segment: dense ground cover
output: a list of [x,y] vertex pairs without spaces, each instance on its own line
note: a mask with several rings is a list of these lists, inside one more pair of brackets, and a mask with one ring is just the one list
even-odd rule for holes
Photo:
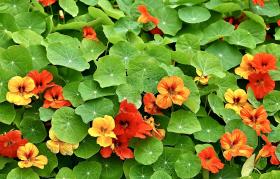
[[280,9],[278,0],[38,0],[0,0],[0,178],[16,179],[21,178],[35,179],[40,178],[75,179],[116,178],[150,178],[155,179],[184,178],[235,178],[253,179],[280,178],[279,165],[280,161],[280,69]]

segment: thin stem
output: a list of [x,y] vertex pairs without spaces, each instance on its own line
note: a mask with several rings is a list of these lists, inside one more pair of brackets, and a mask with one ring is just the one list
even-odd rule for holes
[[202,175],[203,179],[209,179],[209,171],[205,169],[202,170]]

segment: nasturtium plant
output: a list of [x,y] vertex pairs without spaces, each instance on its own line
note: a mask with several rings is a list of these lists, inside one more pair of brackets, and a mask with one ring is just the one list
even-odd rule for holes
[[36,179],[42,178],[71,179],[83,178],[94,179],[175,179],[179,178],[226,179],[279,178],[280,152],[280,7],[279,0],[107,0],[0,0],[0,178],[15,179],[21,178]]

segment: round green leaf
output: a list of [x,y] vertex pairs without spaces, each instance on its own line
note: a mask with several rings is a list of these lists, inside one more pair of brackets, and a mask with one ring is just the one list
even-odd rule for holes
[[129,174],[129,178],[132,179],[150,179],[151,175],[152,177],[153,172],[152,168],[149,166],[137,165],[133,165],[135,166],[131,167]]
[[31,117],[26,117],[21,121],[20,125],[20,129],[25,139],[26,138],[27,138],[29,142],[35,143],[39,143],[43,141],[44,141],[45,137],[46,139],[47,133],[45,127],[42,121],[38,119],[35,119]]
[[81,49],[83,53],[83,55],[87,61],[88,62],[94,60],[95,60],[104,52],[106,48],[103,43],[99,41],[95,41],[88,39],[84,38],[82,41],[81,45]]
[[93,76],[96,81],[100,84],[101,88],[112,86],[118,86],[118,85],[126,83],[126,77],[125,68],[124,64],[119,57],[113,56],[105,56],[101,58],[100,58],[98,62],[96,62],[97,68]]
[[272,130],[273,131],[268,134],[268,138],[270,142],[279,142],[280,140],[280,126],[279,123],[277,127],[275,127],[271,125]]
[[15,16],[16,24],[22,29],[29,29],[36,32],[40,34],[44,32],[46,28],[46,24],[44,16],[38,11],[34,11],[30,12],[26,12],[18,14]]
[[184,76],[184,81],[185,85],[191,92],[188,98],[184,103],[184,105],[188,107],[192,112],[197,113],[200,108],[200,103],[201,103],[199,90],[197,86],[192,78],[187,76]]
[[181,8],[178,10],[179,18],[185,22],[190,23],[199,23],[208,20],[211,16],[210,12],[205,8],[204,7],[194,6],[189,6],[191,7],[187,7]]
[[190,151],[194,152],[195,151],[195,147],[194,143],[190,137],[185,135],[180,135],[178,138],[177,142],[176,140],[175,148],[177,148],[181,150],[182,151]]
[[39,111],[40,120],[44,122],[51,120],[54,113],[54,110],[50,108],[45,108],[41,107],[40,106]]
[[233,32],[230,36],[226,37],[225,36],[225,41],[226,41],[230,44],[236,45],[249,48],[252,49],[256,48],[256,42],[253,36],[249,31],[244,29],[239,28]]
[[254,38],[256,43],[257,44],[261,43],[265,41],[266,33],[266,28],[265,28],[258,23],[252,20],[247,20],[243,21],[243,22],[239,24],[238,28],[244,29],[248,31]]
[[113,107],[114,107],[113,103],[111,100],[104,98],[101,98],[89,101],[88,101],[81,105],[77,107],[75,111],[76,113],[77,114],[81,116],[84,123],[87,123],[91,121],[95,118],[98,117],[102,117],[105,115],[113,115],[114,113]]
[[12,39],[13,39],[15,43],[22,45],[26,47],[33,45],[40,45],[43,39],[44,38],[35,32],[31,30],[27,29],[25,30],[21,30],[13,33],[12,35]]
[[2,170],[6,165],[7,164],[14,161],[13,160],[13,159],[5,157],[0,157],[0,170]]
[[30,51],[33,67],[33,69],[41,69],[45,67],[50,63],[48,59],[47,60],[46,51],[45,47],[44,47],[40,45],[35,45],[33,46],[29,46],[28,49],[29,53]]
[[224,178],[229,179],[235,179],[241,177],[241,170],[238,165],[228,166],[230,165],[225,165],[223,169],[219,171],[220,172],[214,175],[212,175],[213,177],[213,179],[219,179],[221,178],[226,179]]
[[96,139],[90,136],[87,136],[87,137],[83,139],[80,143],[79,148],[74,151],[74,154],[78,157],[85,159],[87,159],[91,157],[97,153],[99,152],[100,148],[100,146],[96,143]]
[[74,17],[77,16],[77,15],[79,11],[79,9],[77,5],[76,6],[76,1],[74,0],[59,0],[59,3],[60,7]]
[[74,109],[73,109],[69,107],[65,107],[58,109],[54,114],[52,120],[52,128],[57,137],[61,140],[68,143],[74,144],[78,143],[84,139],[88,132],[88,127],[82,120],[79,116],[75,114]]
[[100,163],[93,161],[83,161],[85,162],[81,162],[73,168],[73,173],[75,174],[76,178],[93,179],[99,179],[101,174],[102,167]]
[[80,83],[78,82],[73,82],[66,84],[63,88],[63,95],[67,101],[68,99],[74,107],[76,107],[82,104],[83,102],[83,100],[80,93],[78,92],[78,88]]
[[164,171],[156,171],[156,173],[155,171],[151,177],[151,179],[164,179],[162,178],[167,179],[172,179],[172,178],[169,174]]
[[59,65],[63,66],[79,71],[83,71],[89,68],[89,65],[86,60],[82,55],[82,53],[80,49],[74,46],[71,46],[66,44],[67,42],[61,43],[63,42],[60,42],[56,43],[52,43],[47,46],[47,56],[50,62],[54,65]]
[[276,155],[278,160],[280,160],[280,144],[278,144],[275,152]]
[[155,138],[151,137],[150,138],[143,140],[140,141],[134,151],[135,159],[138,162],[145,165],[149,165],[156,162],[160,155],[162,154],[163,150],[163,143]]
[[68,167],[64,167],[60,169],[56,176],[56,179],[76,179],[76,177],[71,169],[67,168]]
[[200,118],[199,120],[202,130],[198,132],[194,133],[194,135],[195,139],[199,140],[203,142],[217,142],[224,133],[224,129],[217,121],[210,117]]
[[197,132],[201,130],[201,128],[200,124],[195,115],[195,114],[189,111],[186,111],[182,109],[172,113],[171,116],[167,129],[168,132],[171,132],[185,134],[191,134],[195,132]]
[[120,102],[126,99],[130,102],[134,104],[139,108],[141,107],[142,101],[141,92],[133,86],[129,84],[125,84],[118,86],[118,87],[116,91],[117,96],[118,95],[119,102]]
[[267,111],[267,112],[271,113],[275,113],[280,110],[280,91],[273,91],[264,97],[263,104],[264,106]]
[[280,171],[274,170],[273,171],[261,174],[260,178],[258,179],[270,179],[268,178],[273,179],[278,179],[280,176]]
[[110,157],[109,159],[99,158],[98,162],[99,161],[102,165],[102,169],[101,176],[100,178],[107,179],[112,179],[121,178],[123,174],[123,170],[122,165],[123,165],[122,161],[118,158],[114,157]]
[[201,170],[201,166],[200,159],[195,155],[191,153],[184,153],[186,154],[182,154],[175,163],[175,170],[177,174],[180,178],[192,178],[196,176],[200,171]]
[[14,108],[14,105],[9,103],[1,103],[0,106],[0,122],[5,124],[9,124],[9,125],[14,121],[16,114],[16,112]]
[[85,101],[98,98],[105,96],[115,95],[115,88],[112,87],[102,88],[100,86],[96,81],[89,79],[84,81],[79,84],[78,90],[80,93],[83,100]]
[[38,173],[37,175],[31,168],[26,168],[28,169],[24,168],[24,169],[19,168],[15,168],[13,169],[8,173],[7,178],[8,179],[21,179],[25,178],[32,179],[39,179]]

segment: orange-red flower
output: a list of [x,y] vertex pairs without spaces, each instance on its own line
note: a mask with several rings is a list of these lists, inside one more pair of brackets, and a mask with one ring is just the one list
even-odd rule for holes
[[262,137],[262,138],[265,142],[266,143],[259,152],[256,158],[257,161],[260,157],[271,157],[270,162],[271,164],[276,165],[280,165],[280,162],[277,157],[275,153],[276,151],[276,146],[272,145],[271,143],[265,135],[260,136]]
[[0,156],[9,157],[9,158],[13,158],[17,157],[17,149],[21,146],[25,145],[28,142],[27,139],[22,139],[21,132],[18,130],[13,130],[1,135],[0,136]]
[[98,41],[97,35],[95,31],[92,27],[86,26],[83,28],[83,37],[87,39]]
[[252,66],[259,72],[262,73],[266,73],[270,71],[268,70],[272,70],[276,69],[276,57],[271,54],[263,53],[259,53],[255,55],[252,62]]
[[38,0],[38,2],[42,4],[44,7],[49,6],[55,3],[57,0]]
[[153,117],[147,118],[145,116],[145,122],[149,125],[151,126],[152,130],[152,136],[153,136],[160,140],[163,140],[165,136],[165,130],[163,129],[158,129],[155,127],[160,125],[159,124],[155,124],[154,119]]
[[232,157],[241,156],[250,157],[252,154],[254,149],[246,144],[247,142],[247,138],[245,134],[241,130],[237,129],[235,129],[232,133],[228,132],[227,132],[222,136],[220,140],[221,146],[224,150],[223,155],[225,159],[229,161],[230,159],[231,161]]
[[139,18],[138,17],[138,22],[142,23],[146,23],[151,22],[156,26],[158,25],[159,21],[156,17],[152,16],[148,11],[147,7],[144,5],[139,5],[138,8],[138,10],[141,14]]
[[264,7],[265,3],[263,2],[266,0],[252,0],[252,2],[256,5],[260,5],[258,6]]
[[119,156],[121,160],[129,159],[130,158],[134,158],[134,155],[132,150],[128,147],[129,141],[126,136],[122,135],[121,136],[117,136],[118,139],[114,139],[113,141],[113,145],[109,147],[105,147],[100,150],[100,154],[101,154],[103,158],[109,158],[113,152],[118,156]]
[[46,89],[54,85],[50,82],[53,80],[53,76],[49,71],[45,70],[43,70],[40,74],[37,70],[33,70],[28,73],[28,76],[32,78],[34,80],[35,84],[35,90],[34,88],[33,93],[37,94],[39,93],[43,93],[45,90]]
[[213,173],[218,173],[220,169],[221,169],[225,166],[224,165],[221,161],[216,155],[216,153],[213,147],[208,147],[204,149],[198,154],[199,159],[200,157],[202,167],[207,170],[212,172]]
[[154,35],[158,34],[159,35],[163,35],[164,34],[161,30],[161,28],[160,30],[157,26],[148,32],[150,32],[150,33]]
[[167,109],[167,108],[172,106],[172,103],[179,105],[181,105],[187,100],[189,95],[190,95],[190,90],[184,86],[184,81],[179,77],[175,76],[172,76],[168,77],[164,77],[158,84],[157,89],[160,94],[158,96],[157,94],[156,105],[163,109]]
[[63,92],[63,88],[60,86],[56,85],[49,89],[45,92],[44,97],[45,98],[43,107],[45,108],[49,108],[49,107],[58,109],[64,106],[71,106],[71,103],[67,100],[64,99]]
[[235,73],[240,76],[244,78],[244,79],[248,79],[248,76],[251,74],[256,72],[256,71],[252,64],[253,58],[253,56],[249,54],[245,54],[242,58],[242,60],[239,67],[235,68]]
[[280,18],[277,22],[278,27],[280,27]]
[[244,123],[249,126],[253,128],[256,132],[259,137],[261,133],[271,133],[270,122],[267,118],[268,116],[263,106],[260,106],[260,107],[256,109],[246,108],[241,109],[240,114],[241,117]]
[[249,75],[249,82],[247,85],[247,87],[249,87],[253,90],[254,94],[257,99],[261,99],[265,96],[275,88],[275,82],[273,81],[268,73],[254,73]]
[[156,98],[153,93],[146,93],[143,98],[144,107],[144,111],[152,115],[162,114],[159,107],[156,104]]

